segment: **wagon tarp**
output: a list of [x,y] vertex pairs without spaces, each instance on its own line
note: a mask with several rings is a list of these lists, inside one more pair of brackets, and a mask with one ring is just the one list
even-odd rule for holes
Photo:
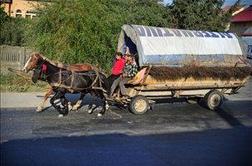
[[220,66],[233,67],[242,60],[245,56],[242,46],[243,45],[236,35],[232,33],[222,32],[197,31],[191,30],[172,29],[168,28],[153,27],[138,25],[124,25],[121,32],[118,43],[117,51],[125,52],[127,46],[132,54],[137,54],[137,60],[140,66],[146,66],[150,65],[157,66],[182,67],[187,65],[196,64],[200,66],[209,66],[207,67]]

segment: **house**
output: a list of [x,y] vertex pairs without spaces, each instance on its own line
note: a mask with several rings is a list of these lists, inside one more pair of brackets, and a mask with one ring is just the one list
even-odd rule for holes
[[251,65],[252,63],[252,27],[249,28],[244,32],[242,36],[242,40],[246,43],[247,47],[247,57],[250,61]]
[[32,18],[36,17],[36,8],[40,7],[45,2],[41,2],[34,0],[35,1],[27,0],[1,0],[1,7],[4,7],[5,12],[12,17],[19,17],[28,18],[32,19]]
[[231,19],[231,22],[229,30],[230,32],[234,32],[235,33],[239,36],[243,36],[246,31],[251,27],[252,27],[252,6],[250,6],[245,9],[233,15]]

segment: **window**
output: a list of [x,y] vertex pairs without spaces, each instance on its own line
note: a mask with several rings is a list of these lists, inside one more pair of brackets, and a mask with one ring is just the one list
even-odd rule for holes
[[16,12],[16,17],[22,17],[22,11],[19,9],[17,9]]
[[26,18],[33,19],[31,18],[36,17],[36,13],[32,11],[28,11],[30,10],[26,11],[25,19]]

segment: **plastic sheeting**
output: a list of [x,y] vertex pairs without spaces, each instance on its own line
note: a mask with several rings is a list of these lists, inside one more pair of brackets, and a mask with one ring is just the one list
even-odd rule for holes
[[231,33],[187,30],[173,29],[156,27],[152,27],[137,25],[124,25],[121,32],[118,43],[117,51],[125,52],[127,46],[132,54],[137,54],[136,58],[140,66],[146,66],[151,65],[160,66],[181,66],[193,64],[203,66],[234,66],[238,62],[241,57],[243,57],[243,53],[240,42],[235,34]]

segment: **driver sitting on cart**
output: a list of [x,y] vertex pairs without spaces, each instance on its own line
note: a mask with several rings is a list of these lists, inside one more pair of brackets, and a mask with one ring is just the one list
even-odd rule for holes
[[119,78],[123,71],[125,64],[125,60],[121,52],[116,52],[115,55],[115,60],[114,60],[112,69],[111,74],[108,78],[108,79],[110,86],[111,87],[115,79],[116,80],[118,78]]
[[127,93],[126,91],[125,84],[130,80],[136,75],[138,71],[138,67],[135,61],[135,59],[133,55],[129,54],[125,54],[125,59],[126,63],[124,68],[123,71],[122,75],[114,81],[111,90],[110,96],[111,98],[114,92],[114,91],[119,84],[120,90],[120,91],[122,95],[127,97]]

